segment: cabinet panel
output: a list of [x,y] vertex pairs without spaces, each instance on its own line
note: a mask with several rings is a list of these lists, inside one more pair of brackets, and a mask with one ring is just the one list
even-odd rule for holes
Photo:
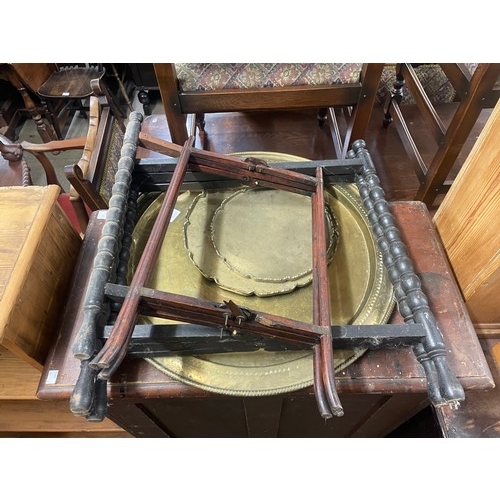
[[66,301],[67,293],[75,264],[81,244],[81,239],[72,226],[57,201],[60,189],[57,185],[42,187],[37,186],[23,187],[0,187],[0,344],[20,358],[36,368],[41,370],[57,329]]
[[500,132],[500,103],[498,103],[492,113],[457,177],[434,217],[435,224],[462,292],[472,320],[477,324],[485,324],[500,323],[500,308],[498,308],[498,298],[500,294],[500,219],[498,215],[500,211],[500,144],[498,140]]

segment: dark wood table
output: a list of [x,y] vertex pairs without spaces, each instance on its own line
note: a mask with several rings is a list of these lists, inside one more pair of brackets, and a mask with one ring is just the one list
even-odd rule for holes
[[[337,375],[337,386],[345,413],[343,417],[324,420],[319,415],[312,387],[281,395],[260,397],[246,397],[226,396],[205,391],[173,380],[142,359],[126,359],[110,379],[108,417],[136,437],[383,437],[427,405],[425,373],[409,347],[369,351],[354,363]],[[419,202],[394,202],[392,208],[402,236],[443,335],[450,365],[467,392],[493,388],[493,378],[426,206]],[[104,220],[103,213],[95,212],[90,221],[75,271],[73,285],[57,339],[48,357],[37,393],[38,398],[45,400],[69,400],[81,364],[72,356],[71,347],[78,325],[87,280]],[[390,323],[402,323],[401,317],[396,310],[390,319]]]

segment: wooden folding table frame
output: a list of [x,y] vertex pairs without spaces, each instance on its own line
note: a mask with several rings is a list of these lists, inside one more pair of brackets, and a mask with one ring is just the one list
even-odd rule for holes
[[[312,349],[314,390],[319,411],[324,419],[344,414],[335,385],[333,345],[377,347],[411,345],[426,374],[430,402],[436,406],[456,406],[464,397],[464,390],[447,363],[443,339],[400,235],[364,141],[356,141],[345,160],[312,161],[269,166],[263,162],[250,158],[243,160],[194,148],[191,136],[182,147],[141,133],[142,114],[132,111],[129,119],[108,210],[86,292],[81,326],[72,348],[74,356],[81,360],[80,374],[70,400],[71,411],[90,420],[102,421],[107,412],[107,382],[130,350],[135,335],[143,325],[136,324],[139,314],[188,323],[177,334],[189,341],[193,329],[203,334],[191,337],[194,346],[200,339],[209,345],[210,352],[227,352],[227,338],[234,340],[229,350],[251,350],[253,345],[288,348]],[[313,325],[242,307],[232,301],[218,303],[157,290],[146,287],[160,250],[179,192],[190,175],[208,186],[215,179],[232,179],[238,183],[258,187],[284,190],[311,197],[312,214],[313,298]],[[324,210],[324,179],[328,182],[356,182],[392,284],[399,309],[405,321],[404,325],[331,326]],[[131,237],[134,226],[138,193],[152,187],[157,191],[167,189],[159,213],[130,283],[126,279]],[[135,159],[138,144],[179,159],[174,163],[152,166]],[[166,345],[173,332],[172,325],[155,325],[160,328]]]

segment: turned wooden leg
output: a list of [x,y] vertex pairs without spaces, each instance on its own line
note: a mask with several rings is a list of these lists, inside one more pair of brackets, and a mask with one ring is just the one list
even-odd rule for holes
[[320,108],[318,111],[317,119],[320,127],[324,125],[326,123],[327,119],[328,108]]
[[384,116],[383,125],[386,129],[390,123],[392,123],[393,119],[390,112],[393,101],[394,99],[398,105],[400,104],[403,96],[403,89],[405,82],[403,75],[401,73],[401,66],[399,63],[396,67],[396,79],[392,89],[390,95],[384,108]]
[[200,132],[204,132],[205,130],[205,114],[203,113],[196,113],[196,119],[195,117],[196,123],[196,124]]
[[50,117],[50,122],[52,127],[57,135],[57,139],[64,139],[63,132],[60,125],[60,116],[64,116],[62,114],[67,112],[66,109],[61,110],[59,115],[55,107],[57,103],[45,99],[41,99],[41,103],[45,111],[46,116]]
[[38,110],[37,107],[31,98],[24,86],[20,86],[18,89],[23,99],[25,105],[32,118],[36,124],[37,130],[43,142],[49,142],[53,140],[57,140],[61,138],[57,133],[52,124],[52,123],[41,115]]
[[138,93],[138,99],[139,101],[143,106],[144,115],[147,116],[151,115],[151,109],[150,105],[151,103],[150,99],[149,92],[145,90],[140,90]]
[[59,139],[56,132],[47,118],[41,115],[38,108],[27,89],[15,70],[14,71],[10,65],[2,64],[0,69],[0,73],[5,74],[5,76],[10,82],[19,92],[23,100],[25,109],[29,112],[37,127],[38,132],[44,143]]

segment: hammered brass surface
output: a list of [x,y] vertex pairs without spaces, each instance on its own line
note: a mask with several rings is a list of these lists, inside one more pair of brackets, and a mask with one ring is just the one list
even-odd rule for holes
[[[356,187],[352,185],[326,186],[328,205],[339,226],[339,236],[335,252],[328,270],[331,301],[331,316],[333,324],[380,324],[386,322],[394,306],[393,291]],[[250,353],[233,353],[192,356],[173,356],[149,359],[150,363],[173,378],[194,386],[222,394],[246,396],[268,395],[288,392],[313,385],[312,355],[310,351],[272,352],[258,351]],[[237,304],[251,309],[312,323],[312,285],[298,287],[290,293],[270,296],[241,295],[222,288],[202,275],[191,259],[184,245],[183,235],[185,219],[194,200],[201,193],[187,191],[179,196],[149,287],[218,302],[232,300]],[[157,215],[164,195],[160,195],[144,212],[136,227],[133,237],[130,272],[134,271]],[[335,350],[335,371],[340,371],[360,357],[366,349]],[[286,155],[251,152],[241,154],[245,159],[248,155],[269,161],[303,161],[302,158]],[[156,318],[144,318],[144,321],[157,322],[163,321]]]

